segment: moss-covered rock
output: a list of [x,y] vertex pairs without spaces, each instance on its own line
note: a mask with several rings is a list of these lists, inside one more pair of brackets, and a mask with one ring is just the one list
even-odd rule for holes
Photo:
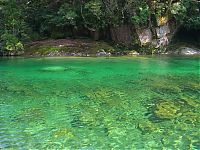
[[159,102],[157,105],[156,103],[156,107],[154,113],[154,114],[157,118],[164,119],[173,119],[181,115],[181,113],[179,113],[180,107],[175,104],[174,102],[170,101],[163,101]]
[[159,129],[156,125],[156,124],[149,121],[144,121],[146,122],[140,122],[138,125],[138,129],[144,134],[158,131]]

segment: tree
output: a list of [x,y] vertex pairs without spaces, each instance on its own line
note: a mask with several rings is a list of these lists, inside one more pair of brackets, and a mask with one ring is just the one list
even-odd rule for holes
[[28,37],[27,32],[28,28],[25,21],[24,22],[24,17],[21,5],[16,1],[15,0],[11,0],[9,1],[2,1],[1,6],[2,10],[1,11],[2,20],[1,18],[1,33],[2,33],[1,37],[0,37],[3,44],[3,48],[6,50],[11,51],[23,50],[23,46],[22,41],[28,40],[27,39]]
[[86,27],[90,30],[96,30],[101,28],[105,28],[107,24],[106,25],[105,15],[106,15],[103,8],[102,2],[99,0],[94,0],[84,3],[82,10],[82,16]]

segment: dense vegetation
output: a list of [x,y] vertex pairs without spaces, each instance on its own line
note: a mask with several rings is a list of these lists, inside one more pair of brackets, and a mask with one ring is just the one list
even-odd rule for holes
[[[110,28],[123,25],[130,25],[135,28],[150,27],[156,22],[160,23],[171,20],[175,21],[177,26],[181,25],[189,29],[200,29],[200,18],[199,11],[200,3],[196,0],[124,0],[68,0],[70,1],[62,0],[58,0],[54,1],[50,0],[0,0],[0,41],[2,49],[10,51],[23,50],[23,44],[29,41],[45,39],[51,38],[56,39],[70,37],[90,37],[90,33],[94,33],[97,31],[109,31]],[[109,38],[109,32],[106,32],[106,35],[102,36],[105,38]],[[158,19],[159,17],[159,21],[154,21]]]

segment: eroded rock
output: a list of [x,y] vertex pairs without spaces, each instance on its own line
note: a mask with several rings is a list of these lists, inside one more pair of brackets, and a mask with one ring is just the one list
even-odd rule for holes
[[144,44],[148,43],[152,42],[152,34],[150,29],[138,29],[136,30],[139,37],[139,38],[141,45],[146,45]]

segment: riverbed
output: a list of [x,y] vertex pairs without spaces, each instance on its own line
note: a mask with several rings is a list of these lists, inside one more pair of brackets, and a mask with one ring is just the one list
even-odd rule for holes
[[200,77],[200,68],[199,57],[169,57],[165,56],[161,57],[120,57],[96,58],[0,58],[0,149],[72,149],[82,150],[133,149],[138,150],[173,149],[191,149],[196,150],[200,149]]

